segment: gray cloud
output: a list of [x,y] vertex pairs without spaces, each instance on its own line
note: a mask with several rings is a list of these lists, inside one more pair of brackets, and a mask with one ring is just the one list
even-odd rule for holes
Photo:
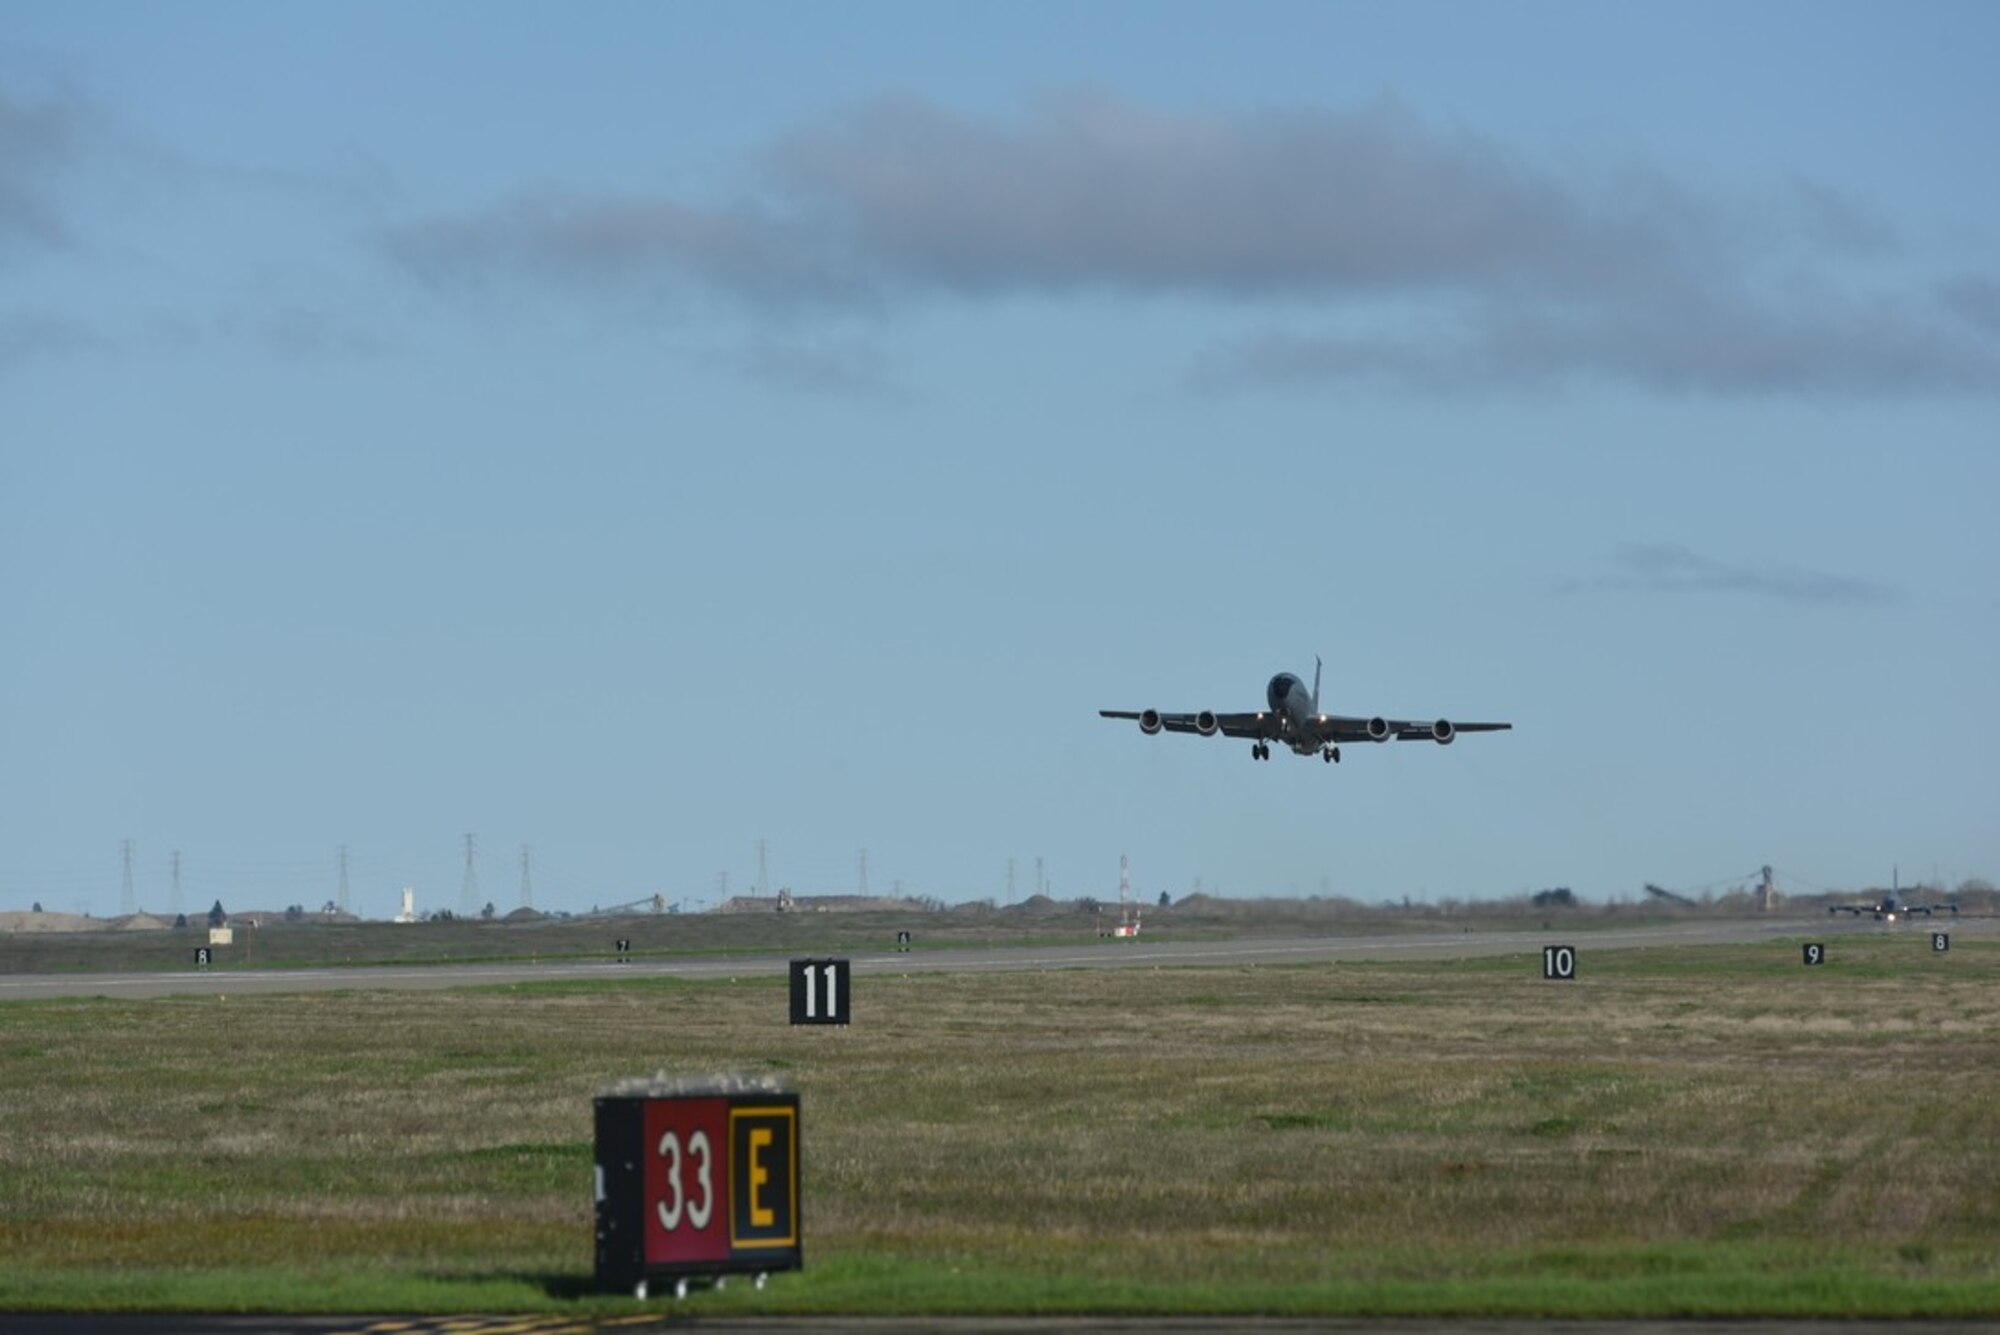
[[[1739,291],[1689,292],[1651,304],[1565,305],[1488,302],[1421,336],[1388,332],[1308,334],[1271,330],[1214,349],[1195,361],[1189,379],[1199,388],[1228,390],[1269,383],[1393,382],[1433,392],[1462,388],[1535,388],[1578,380],[1623,382],[1662,392],[1722,395],[1801,394],[1829,397],[1884,397],[1923,392],[1992,392],[2000,389],[2000,339],[1945,319],[1946,309],[1915,298],[1863,297],[1823,289],[1791,291],[1783,300],[1761,300]],[[1960,303],[1976,305],[1976,289],[1965,289]]]
[[87,116],[75,99],[53,95],[37,99],[14,95],[0,88],[0,255],[13,248],[52,248],[70,245],[73,236],[54,199],[56,180],[79,153]]
[[1900,593],[1886,585],[1867,579],[1783,565],[1760,567],[1731,565],[1676,544],[1625,544],[1613,557],[1614,574],[1560,585],[1559,593],[1624,592],[1671,595],[1694,594],[1720,594],[1799,604],[1880,605],[1902,601]]
[[1350,109],[1176,116],[1107,97],[1068,97],[1007,121],[963,114],[915,98],[874,102],[779,138],[761,158],[753,188],[732,204],[581,194],[525,196],[483,209],[413,222],[380,234],[381,252],[409,275],[441,288],[475,289],[522,280],[628,299],[697,293],[808,315],[922,298],[1109,293],[1222,301],[1325,323],[1320,330],[1275,329],[1205,355],[1192,377],[1202,387],[1381,379],[1467,388],[1595,378],[1708,394],[2000,391],[2000,342],[1977,274],[1925,292],[1899,283],[1871,291],[1849,261],[1894,250],[1895,230],[1863,203],[1836,189],[1800,181],[1759,209],[1702,200],[1693,189],[1648,171],[1560,171],[1467,129],[1437,127],[1391,98]]
[[521,197],[474,213],[421,220],[385,230],[378,238],[383,251],[399,266],[435,287],[476,288],[511,277],[532,276],[609,292],[650,297],[686,284],[715,289],[760,306],[851,304],[862,295],[848,258],[829,252],[810,228],[752,205],[710,209],[662,199],[600,198],[544,194]]
[[869,344],[842,340],[801,341],[796,339],[760,338],[725,359],[730,366],[748,377],[779,389],[807,395],[884,400],[897,397],[885,370],[880,352]]
[[28,362],[103,348],[105,342],[96,332],[81,323],[50,313],[31,313],[0,316],[0,374],[4,374]]

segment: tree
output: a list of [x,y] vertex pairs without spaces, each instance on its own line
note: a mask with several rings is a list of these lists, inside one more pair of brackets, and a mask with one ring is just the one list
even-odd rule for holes
[[1158,901],[1158,907],[1165,908],[1171,907],[1172,901],[1171,895],[1167,891],[1162,891],[1159,896]]
[[38,915],[44,912],[43,906],[40,901],[33,902],[32,911]]
[[211,927],[220,927],[226,923],[228,916],[219,898],[213,905],[207,916]]
[[494,904],[489,901],[480,912],[483,919],[490,920],[496,916],[496,910]]
[[189,926],[187,917],[185,913],[178,913],[173,925],[175,930],[182,931],[186,930]]

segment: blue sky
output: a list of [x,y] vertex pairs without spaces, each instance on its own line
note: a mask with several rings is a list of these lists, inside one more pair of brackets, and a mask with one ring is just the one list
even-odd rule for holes
[[[518,904],[523,845],[545,909],[749,889],[765,840],[769,883],[819,893],[895,887],[952,901],[1032,892],[1038,856],[1056,895],[1114,894],[1121,852],[1143,891],[1481,898],[1564,884],[1594,898],[1739,880],[1767,861],[1805,888],[2000,875],[1994,780],[2000,416],[2000,174],[1992,169],[2000,15],[1986,4],[542,5],[11,4],[0,41],[0,905],[117,911],[127,838],[139,904],[165,910],[177,850],[186,907],[324,903],[344,844],[356,910],[460,906],[465,832],[478,835],[479,901]],[[1144,737],[1098,708],[1253,709],[1274,670],[1309,671],[1322,654],[1331,710],[1514,721],[1511,734],[1254,765],[1243,742]]]

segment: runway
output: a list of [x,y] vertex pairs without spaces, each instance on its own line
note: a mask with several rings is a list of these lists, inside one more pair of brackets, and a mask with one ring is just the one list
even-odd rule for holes
[[[1517,954],[1533,958],[1547,944],[1568,944],[1577,950],[1580,976],[1587,976],[1591,951],[1648,947],[1742,944],[1789,937],[1832,941],[1847,935],[1888,932],[1928,934],[1929,926],[1782,916],[1774,919],[1712,919],[1634,928],[1575,928],[1555,921],[1547,930],[1442,932],[1432,931],[1363,936],[1257,937],[1222,940],[1094,940],[1073,945],[828,952],[850,960],[856,973],[970,972],[1354,962],[1389,959],[1445,959]],[[15,975],[0,976],[0,1001],[96,997],[147,998],[183,995],[304,993],[349,990],[430,990],[571,980],[783,978],[788,960],[808,951],[780,953],[635,959],[629,962],[566,959],[475,964],[373,965],[279,969],[218,968],[210,971]],[[1959,935],[1992,935],[1995,919],[1940,920],[1938,928]]]

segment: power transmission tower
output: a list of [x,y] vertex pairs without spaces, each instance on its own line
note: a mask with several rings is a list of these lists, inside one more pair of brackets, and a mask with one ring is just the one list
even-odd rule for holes
[[1007,862],[1006,875],[1006,899],[1009,904],[1013,903],[1015,899],[1016,883],[1016,858],[1010,857]]
[[347,845],[342,844],[338,851],[338,890],[336,903],[339,911],[345,915],[350,909],[349,870],[349,857]]
[[478,892],[476,866],[476,836],[470,832],[463,836],[466,860],[461,899],[462,916],[471,917],[476,913],[478,905]]
[[132,868],[133,850],[130,838],[123,840],[122,847],[123,871],[121,901],[121,914],[130,917],[135,911],[135,897]]
[[757,863],[758,869],[757,876],[756,895],[763,896],[768,894],[767,867],[767,841],[760,838],[757,842]]
[[530,863],[530,847],[523,844],[520,855],[521,873],[521,907],[525,909],[533,909],[533,898]]
[[727,870],[717,872],[718,897],[717,902],[719,906],[727,901],[728,897],[729,874]]
[[1044,858],[1038,854],[1035,860],[1036,890],[1037,895],[1046,895],[1047,882],[1044,870]]
[[859,894],[864,897],[868,895],[868,857],[867,852],[864,848],[860,853],[859,860]]
[[177,916],[183,912],[181,882],[181,853],[176,849],[171,856],[171,909]]

